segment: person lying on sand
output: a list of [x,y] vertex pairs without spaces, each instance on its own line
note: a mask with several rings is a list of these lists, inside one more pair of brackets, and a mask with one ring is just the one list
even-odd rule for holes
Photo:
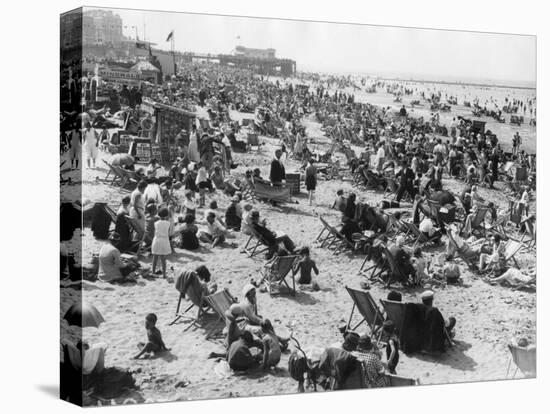
[[139,353],[132,358],[136,359],[140,358],[143,354],[148,353],[156,353],[166,351],[170,351],[170,348],[167,348],[164,343],[160,331],[156,327],[157,317],[155,314],[151,313],[146,316],[145,321],[145,326],[147,334],[148,341],[146,344],[140,343],[137,345],[141,349]]

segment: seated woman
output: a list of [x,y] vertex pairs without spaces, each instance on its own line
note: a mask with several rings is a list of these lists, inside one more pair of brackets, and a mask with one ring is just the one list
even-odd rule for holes
[[505,270],[505,256],[506,250],[505,243],[502,242],[500,235],[497,234],[493,236],[492,242],[492,246],[493,250],[492,254],[481,253],[479,259],[479,270],[482,271],[488,269],[493,271],[499,275]]
[[195,223],[195,216],[191,214],[187,214],[184,218],[178,218],[178,223],[174,229],[174,235],[177,236],[179,235],[179,247],[183,249],[190,250],[195,250],[199,248],[200,244],[197,235],[198,231],[198,227]]
[[224,191],[225,187],[225,183],[223,175],[220,166],[216,165],[213,171],[210,176],[210,179],[213,185],[216,189]]
[[419,229],[422,234],[430,241],[434,243],[439,243],[442,236],[441,232],[434,226],[433,221],[429,217],[425,217],[419,224]]
[[[257,298],[255,286],[249,283],[245,285],[242,292],[243,294],[243,299],[239,302],[239,306],[242,311],[243,320],[239,324],[239,329],[247,331],[260,338],[263,338],[264,334],[262,328],[262,324],[267,320],[257,314]],[[290,338],[284,338],[277,335],[277,337],[283,350],[287,348]]]
[[102,246],[99,252],[99,263],[98,278],[105,282],[116,282],[125,281],[128,277],[135,269],[131,264],[124,264],[121,259],[120,252],[116,246],[121,237],[114,231],[109,237],[108,242]]
[[241,233],[245,234],[246,235],[251,235],[252,233],[252,226],[253,222],[252,217],[252,205],[248,203],[244,205],[243,210],[243,215],[241,223]]
[[235,196],[231,198],[231,203],[228,207],[225,214],[225,222],[228,229],[236,231],[240,231],[242,218],[239,215],[240,206],[239,205],[240,200],[238,196]]
[[388,249],[388,250],[395,260],[396,266],[400,269],[403,276],[407,278],[403,280],[398,280],[403,284],[408,284],[408,278],[412,278],[414,281],[415,273],[415,269],[412,264],[410,256],[403,248],[405,240],[403,236],[398,236],[396,239],[395,244],[392,244]]

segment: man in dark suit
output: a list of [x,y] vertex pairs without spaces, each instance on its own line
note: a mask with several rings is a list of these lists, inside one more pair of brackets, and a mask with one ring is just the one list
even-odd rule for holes
[[396,201],[399,202],[403,196],[406,190],[413,200],[415,195],[413,183],[415,176],[412,170],[409,166],[407,161],[405,159],[402,163],[402,168],[396,175],[399,179],[399,186],[396,197]]
[[282,152],[279,148],[275,152],[275,157],[271,163],[270,176],[270,180],[273,185],[282,185],[282,181],[286,179],[285,169],[284,166],[280,160]]

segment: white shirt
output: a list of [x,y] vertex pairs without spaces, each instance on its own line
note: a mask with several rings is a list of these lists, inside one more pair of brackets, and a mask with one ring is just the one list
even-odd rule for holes
[[434,232],[432,220],[428,218],[424,218],[421,222],[419,226],[419,230],[423,233],[427,233],[430,236],[432,236],[433,232]]

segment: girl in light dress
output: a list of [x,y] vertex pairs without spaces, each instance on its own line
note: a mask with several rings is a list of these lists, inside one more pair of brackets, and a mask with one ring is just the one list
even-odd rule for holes
[[169,220],[169,210],[166,208],[161,208],[158,214],[160,219],[154,223],[155,233],[151,247],[151,251],[153,255],[152,271],[155,275],[157,264],[160,258],[163,277],[166,279],[166,257],[173,252],[170,242],[170,232],[171,224]]

